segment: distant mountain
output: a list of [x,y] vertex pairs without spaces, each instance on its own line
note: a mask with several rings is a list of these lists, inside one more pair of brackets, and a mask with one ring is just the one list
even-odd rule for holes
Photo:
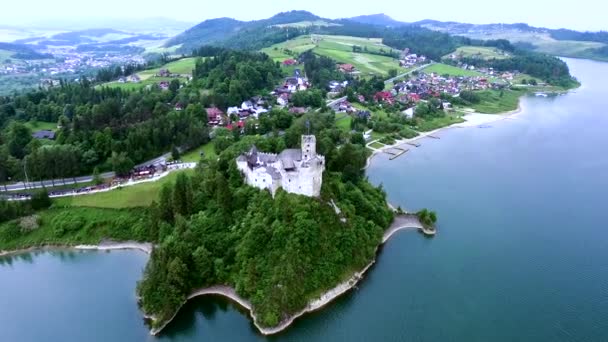
[[189,53],[194,49],[206,44],[210,44],[234,47],[239,44],[245,44],[240,46],[242,48],[255,47],[255,44],[248,44],[246,40],[249,37],[256,42],[262,41],[271,36],[279,32],[298,30],[291,28],[279,28],[274,26],[304,22],[313,22],[319,20],[323,20],[328,22],[332,22],[331,20],[322,18],[306,11],[291,11],[280,13],[270,18],[266,19],[246,22],[230,18],[223,18],[206,20],[167,41],[164,47],[169,47],[180,45],[179,52]]
[[350,18],[348,20],[354,21],[360,23],[380,26],[391,27],[397,27],[407,25],[409,24],[395,20],[386,14],[374,14],[372,15],[363,15]]
[[0,42],[0,50],[11,52],[10,58],[28,60],[42,59],[53,58],[53,55],[39,53],[30,46],[22,44],[4,43]]

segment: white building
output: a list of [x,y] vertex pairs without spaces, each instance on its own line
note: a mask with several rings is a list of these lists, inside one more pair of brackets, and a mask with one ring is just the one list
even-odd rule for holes
[[316,154],[316,139],[314,135],[302,135],[301,149],[287,149],[278,154],[260,153],[254,145],[249,152],[237,157],[237,166],[244,176],[246,183],[257,188],[270,190],[273,197],[278,189],[282,188],[287,192],[313,197],[319,197],[322,184],[322,175],[325,168],[325,157]]

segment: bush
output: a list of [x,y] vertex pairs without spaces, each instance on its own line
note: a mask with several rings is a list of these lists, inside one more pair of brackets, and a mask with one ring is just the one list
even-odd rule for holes
[[31,206],[33,210],[39,210],[48,208],[51,206],[52,202],[50,198],[46,189],[45,189],[38,191],[33,194],[31,200]]

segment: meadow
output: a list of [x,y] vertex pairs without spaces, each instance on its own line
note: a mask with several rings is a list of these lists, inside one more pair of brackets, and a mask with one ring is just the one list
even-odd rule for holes
[[439,75],[462,76],[468,77],[483,76],[481,73],[473,70],[467,70],[460,68],[441,63],[435,63],[421,70],[426,73],[435,73]]
[[168,69],[171,73],[180,75],[181,77],[177,78],[182,82],[187,80],[186,75],[191,75],[195,66],[196,58],[192,57],[187,58],[183,58],[166,64],[161,67],[141,71],[136,74],[141,78],[141,82],[135,83],[128,82],[124,83],[120,83],[116,81],[106,83],[102,85],[129,90],[139,89],[150,85],[157,84],[162,81],[170,81],[176,78],[167,77],[155,77],[161,69]]
[[452,53],[444,57],[448,57],[453,54],[464,57],[471,57],[485,59],[504,59],[510,56],[503,51],[496,48],[490,47],[466,46],[462,46]]
[[[305,51],[312,50],[315,54],[328,57],[333,59],[340,63],[354,65],[362,75],[379,75],[384,76],[388,75],[389,70],[394,69],[403,72],[408,70],[399,66],[398,60],[391,57],[379,55],[374,53],[396,51],[385,45],[383,45],[381,39],[373,38],[362,38],[346,36],[305,35],[261,50],[267,54],[276,61],[281,62],[290,58],[295,58]],[[353,52],[353,46],[358,46],[365,50],[362,52]],[[373,53],[366,53],[365,48],[369,52]]]

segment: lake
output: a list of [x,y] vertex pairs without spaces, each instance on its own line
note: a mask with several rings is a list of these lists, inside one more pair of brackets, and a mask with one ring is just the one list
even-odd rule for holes
[[136,282],[141,276],[148,256],[136,251],[92,252],[46,252],[5,259],[0,266],[0,341],[425,341],[608,341],[608,152],[608,84],[608,63],[567,59],[573,74],[583,82],[582,87],[567,95],[547,98],[527,97],[523,99],[523,113],[512,119],[490,124],[490,128],[452,129],[439,133],[440,140],[424,139],[421,146],[390,162],[387,156],[376,156],[368,170],[369,180],[386,188],[391,203],[413,210],[426,207],[437,211],[440,220],[437,237],[430,239],[412,231],[401,231],[383,247],[378,260],[358,288],[322,310],[299,319],[285,333],[268,338],[258,335],[248,318],[238,307],[221,298],[205,297],[189,302],[161,337],[151,337],[138,310],[135,295]]

